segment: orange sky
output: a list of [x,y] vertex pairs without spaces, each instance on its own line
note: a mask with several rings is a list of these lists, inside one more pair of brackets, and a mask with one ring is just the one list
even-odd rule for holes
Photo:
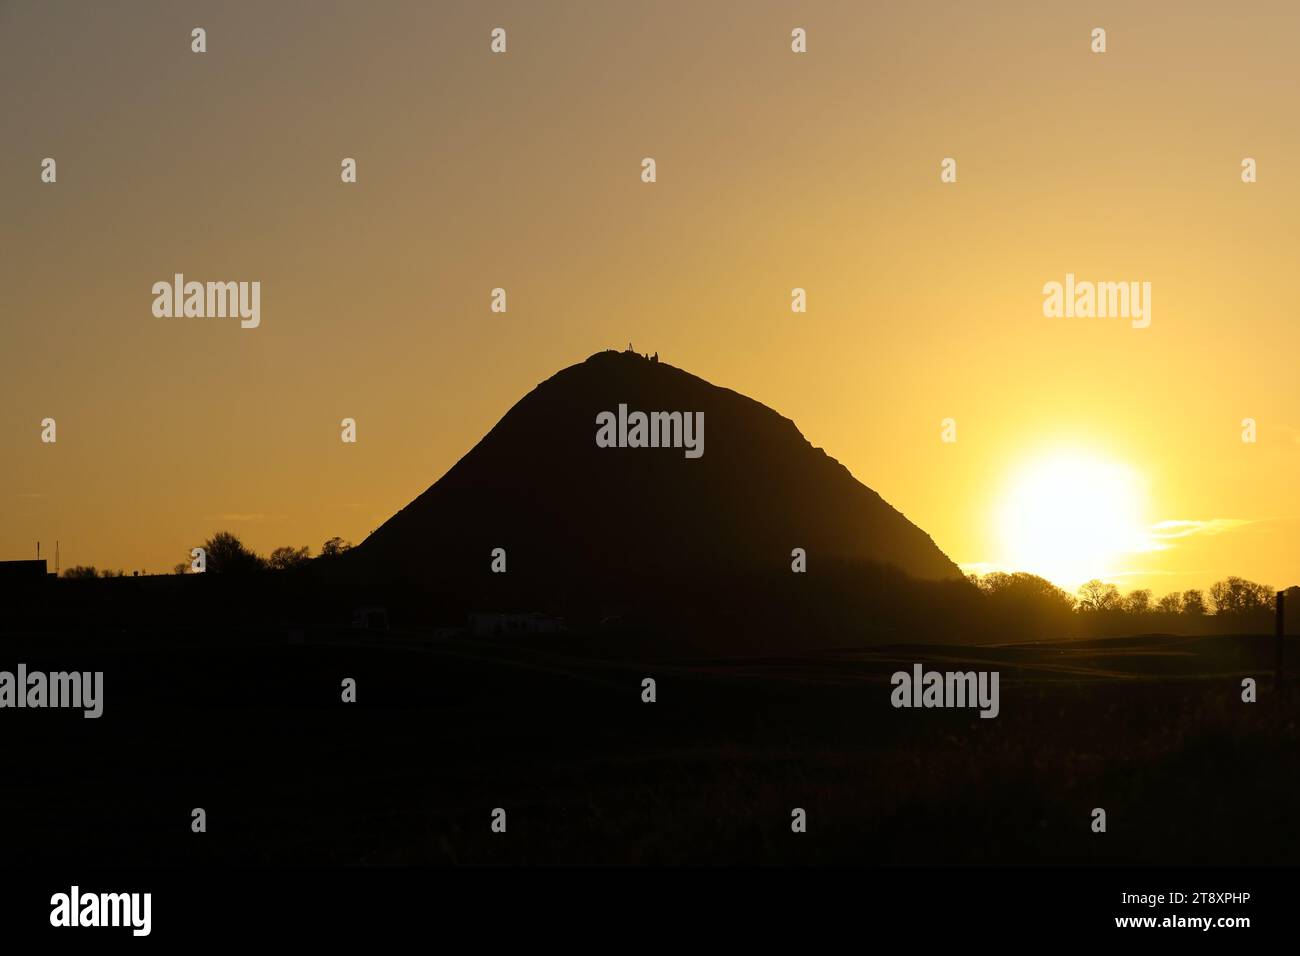
[[[1294,290],[1299,190],[1300,9],[1293,4],[907,4],[872,10],[859,3],[134,3],[128,6],[0,2],[0,454],[0,558],[32,557],[36,540],[62,543],[63,563],[166,571],[212,532],[228,527],[260,551],[341,536],[357,541],[436,479],[537,382],[599,349],[627,343],[774,407],[970,567],[1001,565],[1000,507],[1019,467],[1065,446],[1130,468],[1144,491],[1143,527],[1169,521],[1161,549],[1117,555],[1110,574],[1122,587],[1198,588],[1231,572],[1278,586],[1300,582],[1300,396]],[[262,324],[153,317],[151,286],[178,271],[193,279],[261,281]],[[1152,283],[1153,323],[1043,317],[1042,285],[1065,277]],[[507,27],[508,53],[487,52],[491,27]],[[359,183],[339,183],[342,157],[358,159]],[[939,183],[939,160],[957,158],[958,183]],[[358,419],[358,444],[339,442],[342,417]],[[808,314],[789,312],[793,286],[808,289]],[[488,311],[494,286],[508,289],[509,313]],[[807,28],[809,53],[790,53],[792,27]],[[1089,52],[1092,27],[1108,29],[1108,53]],[[208,53],[190,53],[192,27],[208,29]],[[1259,182],[1240,182],[1242,157],[1258,159]],[[639,182],[643,156],[657,159],[658,183]],[[58,183],[40,183],[40,161],[57,158]],[[39,442],[44,417],[58,420],[57,444]],[[1258,442],[1241,442],[1242,418],[1258,420]],[[940,422],[954,417],[959,440],[940,442]]]

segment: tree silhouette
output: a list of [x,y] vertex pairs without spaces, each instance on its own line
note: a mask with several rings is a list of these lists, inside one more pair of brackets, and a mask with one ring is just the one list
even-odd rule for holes
[[287,570],[303,566],[310,560],[310,549],[307,545],[296,549],[290,546],[284,546],[273,550],[267,561],[268,567],[272,570]]
[[972,575],[971,580],[983,593],[993,597],[1011,599],[1026,603],[1036,604],[1043,608],[1068,611],[1074,609],[1076,602],[1072,596],[1042,577],[1025,572],[992,572],[983,576]]
[[1103,582],[1097,579],[1093,579],[1081,586],[1078,592],[1080,597],[1079,610],[1090,612],[1119,611],[1123,608],[1123,599],[1117,587],[1113,584]]
[[1129,614],[1144,614],[1153,612],[1152,593],[1149,589],[1137,589],[1130,592],[1123,600],[1123,609]]
[[1197,589],[1188,589],[1182,595],[1182,613],[1191,616],[1204,616],[1207,612],[1207,606],[1205,602],[1203,592]]
[[1172,592],[1162,596],[1156,606],[1156,610],[1161,613],[1170,614],[1179,614],[1183,613],[1183,595],[1179,592]]
[[202,545],[206,554],[206,571],[210,573],[235,574],[245,574],[257,572],[265,568],[267,562],[247,547],[231,532],[223,531],[215,534]]
[[352,544],[337,536],[328,539],[321,547],[320,558],[331,558],[335,557],[352,548]]
[[1273,601],[1273,591],[1271,587],[1259,584],[1240,577],[1231,576],[1212,585],[1210,593],[1215,615],[1232,616],[1239,616],[1270,609]]

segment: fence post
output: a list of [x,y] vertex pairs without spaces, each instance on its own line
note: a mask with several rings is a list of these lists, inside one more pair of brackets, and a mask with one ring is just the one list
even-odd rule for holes
[[1285,600],[1284,592],[1280,591],[1276,595],[1275,636],[1275,675],[1276,689],[1280,693],[1283,687],[1284,669]]

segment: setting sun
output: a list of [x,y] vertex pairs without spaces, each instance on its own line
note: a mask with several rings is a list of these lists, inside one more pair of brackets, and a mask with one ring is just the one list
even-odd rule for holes
[[1003,566],[1010,570],[1029,571],[1071,591],[1090,578],[1116,575],[1123,555],[1140,549],[1143,533],[1142,496],[1137,474],[1130,467],[1081,453],[1061,453],[1034,461],[1013,476],[997,516]]

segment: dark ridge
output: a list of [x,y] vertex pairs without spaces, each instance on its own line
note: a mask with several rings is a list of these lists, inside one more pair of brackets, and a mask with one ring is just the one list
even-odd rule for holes
[[[634,352],[605,351],[559,372],[528,393],[446,474],[376,530],[338,566],[399,587],[416,588],[457,604],[586,612],[597,617],[633,606],[697,612],[718,593],[745,604],[759,601],[774,579],[807,579],[855,565],[867,566],[878,587],[903,578],[932,582],[962,580],[961,572],[925,533],[802,435],[792,421],[756,401]],[[603,448],[596,446],[597,414],[617,411],[621,402],[631,411],[704,412],[704,455],[690,460],[682,448]],[[791,551],[798,546],[808,553],[809,575],[791,574]],[[490,573],[492,549],[506,549],[507,573]]]

